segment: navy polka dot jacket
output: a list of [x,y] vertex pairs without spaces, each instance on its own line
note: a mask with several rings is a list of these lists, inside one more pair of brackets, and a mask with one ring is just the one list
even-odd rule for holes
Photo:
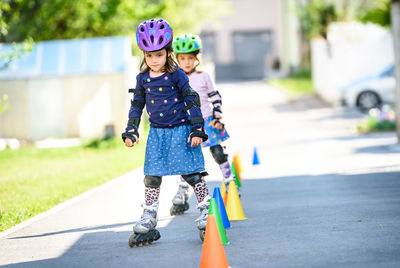
[[[136,78],[136,88],[131,90],[134,94],[129,113],[129,118],[128,125],[126,131],[133,129],[138,127],[144,106],[146,106],[146,110],[148,114],[151,127],[162,128],[174,127],[180,125],[191,124],[192,130],[202,128],[204,123],[200,108],[200,102],[198,94],[190,87],[188,77],[181,68],[172,73],[167,72],[160,76],[156,77],[150,77],[149,72],[139,73]],[[129,122],[137,122],[136,126]]]

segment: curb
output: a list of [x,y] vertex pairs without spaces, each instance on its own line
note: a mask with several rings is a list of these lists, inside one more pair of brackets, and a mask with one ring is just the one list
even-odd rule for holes
[[112,185],[117,184],[121,181],[125,179],[132,178],[135,173],[139,173],[143,174],[143,166],[124,174],[109,181],[101,185],[87,191],[81,194],[63,202],[46,211],[41,213],[6,230],[0,233],[0,239],[5,237],[11,234],[24,228],[29,225],[55,213],[88,197]]

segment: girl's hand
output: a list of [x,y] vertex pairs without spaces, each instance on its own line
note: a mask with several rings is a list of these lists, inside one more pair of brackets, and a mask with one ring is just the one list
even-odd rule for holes
[[206,139],[209,137],[207,135],[201,128],[194,131],[192,129],[192,131],[187,140],[187,143],[190,143],[191,141],[191,147],[195,147],[203,143],[203,138]]
[[[202,138],[198,137],[193,137],[191,141],[191,147],[195,147],[201,144],[202,144],[203,141]],[[188,144],[190,141],[190,136],[188,139]]]
[[[125,146],[128,147],[133,147],[135,143],[138,144],[139,144],[139,139],[135,134],[134,136],[136,140],[134,144],[134,141],[133,143],[131,139],[127,138],[125,140]],[[133,130],[131,131],[129,132],[131,132],[135,131]]]
[[220,116],[215,116],[216,118],[211,121],[212,126],[218,130],[219,130],[223,129],[224,125],[218,120],[220,120],[223,118]]
[[218,130],[224,129],[223,128],[223,124],[220,122],[216,122],[215,124],[214,122],[214,127]]

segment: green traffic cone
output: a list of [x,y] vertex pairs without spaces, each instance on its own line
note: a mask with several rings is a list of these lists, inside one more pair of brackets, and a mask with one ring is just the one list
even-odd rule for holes
[[238,175],[236,169],[236,168],[233,162],[232,161],[231,170],[235,177],[235,182],[238,187],[241,187],[241,183],[238,177]]
[[226,234],[218,209],[216,202],[217,201],[213,198],[210,199],[210,204],[209,211],[208,215],[214,215],[217,225],[221,240],[223,245],[225,245],[229,244]]

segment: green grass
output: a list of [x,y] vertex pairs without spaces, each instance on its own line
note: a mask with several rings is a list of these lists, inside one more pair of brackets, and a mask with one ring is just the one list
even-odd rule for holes
[[78,147],[66,148],[39,149],[34,147],[27,147],[16,150],[7,149],[0,152],[0,195],[2,215],[0,217],[0,231],[3,231],[64,201],[108,181],[133,169],[142,166],[144,161],[145,138],[141,138],[141,143],[133,148],[135,149],[125,147],[120,138],[92,141]]
[[306,70],[304,71],[300,71],[286,78],[278,79],[270,79],[269,82],[272,85],[278,88],[282,89],[286,92],[291,95],[295,95],[314,94],[315,90],[312,84],[311,73],[311,72]]
[[396,126],[395,122],[387,121],[389,120],[384,120],[379,122],[377,118],[371,116],[361,121],[357,126],[357,131],[360,133],[376,132],[387,131],[392,131],[396,130]]

